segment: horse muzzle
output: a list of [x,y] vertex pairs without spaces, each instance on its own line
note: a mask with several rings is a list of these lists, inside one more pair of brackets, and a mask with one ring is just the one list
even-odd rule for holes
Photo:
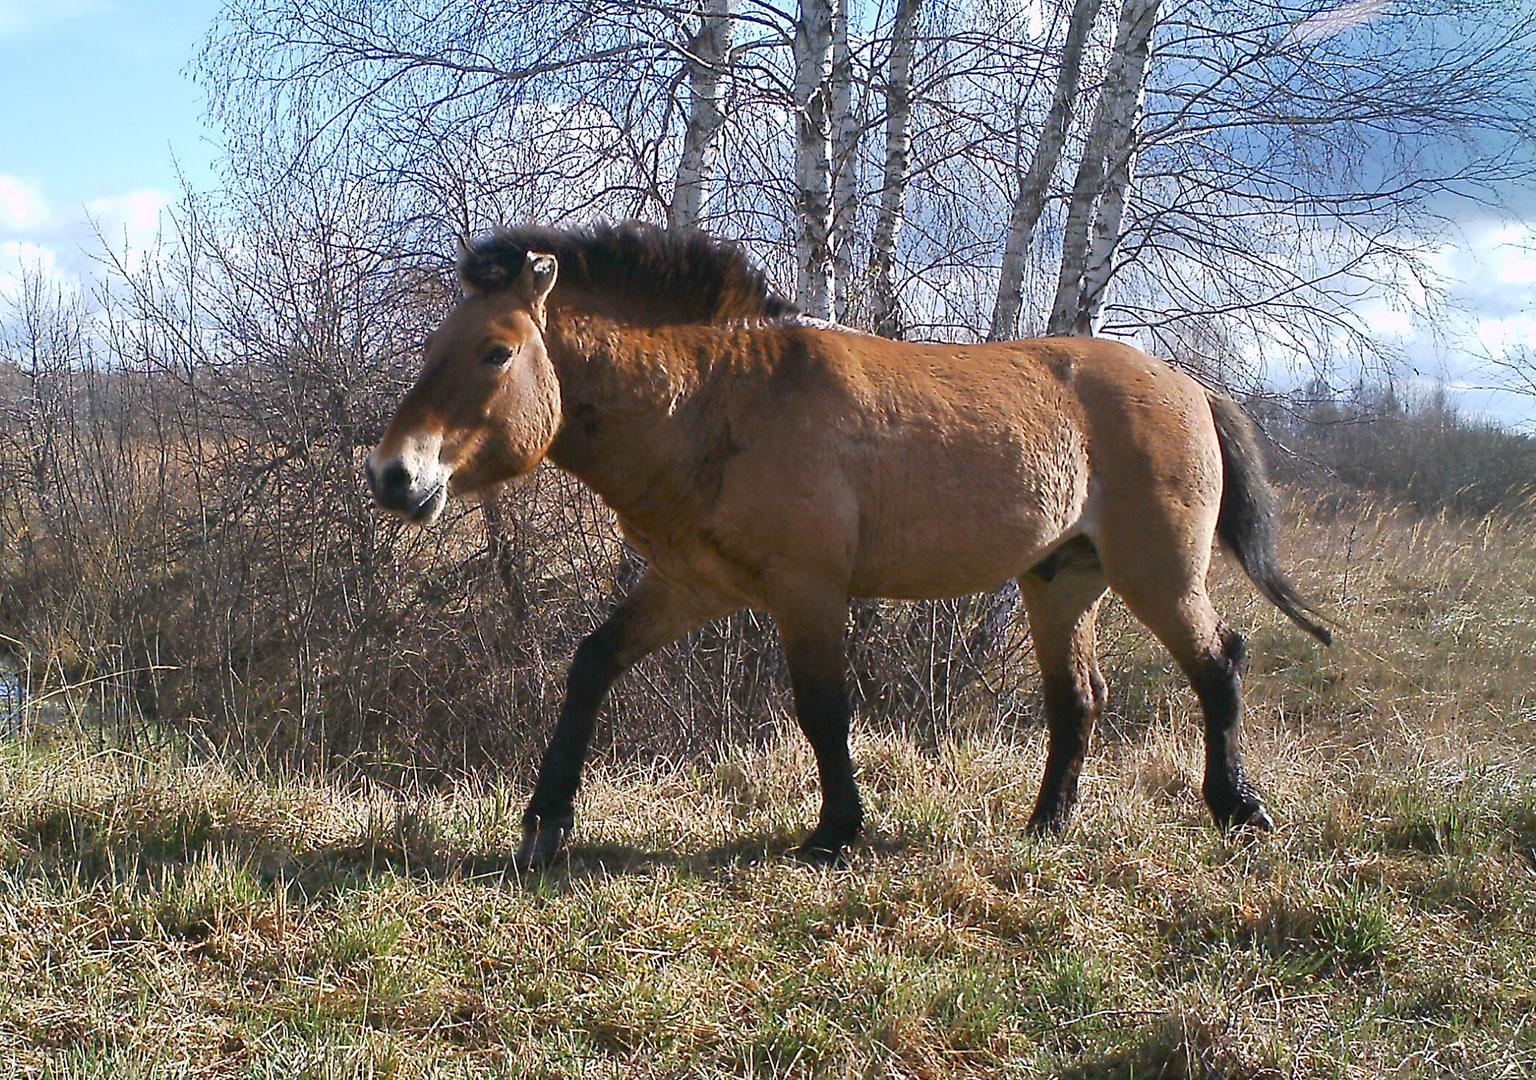
[[429,524],[440,516],[447,502],[449,474],[434,462],[429,468],[415,468],[403,457],[381,462],[376,460],[377,454],[371,454],[364,466],[365,479],[376,504],[380,509],[417,524]]

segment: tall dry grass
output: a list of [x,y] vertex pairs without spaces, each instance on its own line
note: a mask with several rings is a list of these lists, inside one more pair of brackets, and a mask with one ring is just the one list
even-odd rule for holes
[[1040,726],[976,711],[936,738],[861,723],[853,746],[869,808],[869,837],[840,869],[803,866],[787,853],[815,813],[814,761],[790,725],[703,759],[603,756],[582,794],[571,861],[529,880],[512,869],[525,786],[495,772],[434,784],[251,769],[243,758],[173,743],[133,753],[46,733],[0,747],[0,1058],[16,1076],[641,1077],[703,1076],[1376,1078],[1529,1076],[1535,1068],[1536,735],[1536,543],[1522,520],[1430,518],[1359,499],[1320,510],[1293,503],[1288,563],[1344,624],[1336,649],[1323,651],[1286,623],[1226,564],[1215,575],[1219,606],[1249,632],[1255,667],[1247,679],[1250,770],[1267,791],[1280,831],[1257,841],[1225,840],[1208,825],[1198,794],[1201,748],[1197,710],[1160,650],[1115,605],[1105,623],[1111,709],[1084,776],[1082,812],[1061,842],[1036,842],[1023,828],[1045,751]]

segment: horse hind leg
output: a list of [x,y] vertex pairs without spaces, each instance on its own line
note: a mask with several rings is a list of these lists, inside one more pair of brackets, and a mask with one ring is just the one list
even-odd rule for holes
[[1028,826],[1036,835],[1064,831],[1077,798],[1078,779],[1097,719],[1107,700],[1107,688],[1096,663],[1096,614],[1107,586],[1095,551],[1085,538],[1072,541],[1018,579],[1041,672],[1043,694],[1049,739],[1046,764],[1037,801]]
[[1241,727],[1241,672],[1244,665],[1245,645],[1241,635],[1222,624],[1219,630],[1220,650],[1201,657],[1192,670],[1186,668],[1187,675],[1199,698],[1205,720],[1206,758],[1203,796],[1217,824],[1222,828],[1245,827],[1269,832],[1274,826],[1259,793],[1247,779],[1243,769]]
[[1108,583],[1125,601],[1129,609],[1169,650],[1199,698],[1205,727],[1205,774],[1201,792],[1217,824],[1224,829],[1245,826],[1265,832],[1274,826],[1260,795],[1245,775],[1242,750],[1241,687],[1244,647],[1242,636],[1225,625],[1208,597],[1205,584],[1210,542],[1158,544],[1155,529],[1148,529],[1118,550],[1116,545],[1100,541]]

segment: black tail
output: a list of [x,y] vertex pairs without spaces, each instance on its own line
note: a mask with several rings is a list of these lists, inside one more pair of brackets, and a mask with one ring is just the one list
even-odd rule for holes
[[1225,474],[1216,533],[1264,595],[1300,627],[1326,645],[1333,643],[1331,631],[1316,620],[1324,617],[1311,603],[1303,598],[1278,565],[1275,549],[1275,495],[1267,477],[1263,455],[1251,422],[1236,403],[1218,394],[1209,394]]

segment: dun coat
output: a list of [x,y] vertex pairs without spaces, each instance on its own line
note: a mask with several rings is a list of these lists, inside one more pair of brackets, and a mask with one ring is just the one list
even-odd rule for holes
[[473,496],[529,472],[546,458],[595,489],[650,565],[640,584],[576,651],[562,710],[527,810],[521,862],[541,866],[557,854],[573,826],[576,791],[600,705],[615,678],[647,654],[708,621],[749,605],[771,612],[781,632],[798,720],[814,749],[824,797],[819,822],[801,850],[832,857],[856,838],[863,816],[849,752],[844,638],[849,597],[942,598],[1019,582],[1042,672],[1050,748],[1031,828],[1059,832],[1074,805],[1079,769],[1106,692],[1095,658],[1095,613],[1108,588],[1169,648],[1199,696],[1206,724],[1205,801],[1219,824],[1270,828],[1270,816],[1243,771],[1240,730],[1241,637],[1221,621],[1205,589],[1214,538],[1220,538],[1267,598],[1325,644],[1330,635],[1276,565],[1274,502],[1251,426],[1238,407],[1167,364],[1117,342],[1079,337],[969,345],[901,343],[807,319],[771,290],[738,248],[695,234],[624,225],[577,230],[526,228],[497,232],[460,252],[464,297],[428,341],[424,369],[367,461],[367,479],[380,507],[422,523],[437,518],[449,496]]

